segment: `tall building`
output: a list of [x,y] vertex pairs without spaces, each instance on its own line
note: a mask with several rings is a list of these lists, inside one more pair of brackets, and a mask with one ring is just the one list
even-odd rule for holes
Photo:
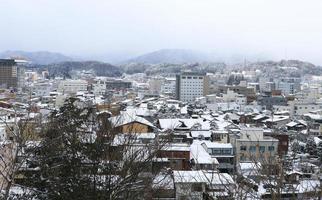
[[0,59],[0,88],[19,88],[23,86],[24,80],[24,68],[21,64],[25,63],[27,62],[22,60],[6,59]]
[[189,102],[193,102],[196,98],[207,95],[209,90],[209,82],[208,78],[205,73],[195,72],[184,72],[182,73],[177,75],[176,78],[176,95],[177,99],[182,101]]

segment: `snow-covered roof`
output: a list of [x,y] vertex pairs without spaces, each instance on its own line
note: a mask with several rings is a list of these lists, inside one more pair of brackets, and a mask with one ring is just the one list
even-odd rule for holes
[[174,189],[174,183],[172,178],[169,174],[165,174],[159,173],[161,174],[157,174],[154,178],[152,182],[152,188],[155,189],[167,189],[169,190]]
[[260,175],[261,163],[259,162],[240,162],[238,165],[238,170],[240,174],[246,177],[248,176],[255,175]]
[[177,183],[203,183],[215,185],[221,185],[234,184],[234,182],[232,178],[229,174],[225,173],[220,173],[215,171],[211,172],[202,170],[198,170],[196,171],[173,171],[174,178],[174,182]]
[[264,118],[267,117],[267,116],[263,114],[260,114],[258,115],[254,117],[253,116],[253,120],[259,120]]
[[293,127],[299,124],[299,123],[292,121],[288,123],[287,122],[286,126],[291,127]]
[[190,151],[190,145],[185,143],[171,143],[164,145],[162,148],[163,151]]
[[272,115],[274,116],[268,118],[268,119],[262,121],[265,122],[277,122],[287,120],[291,117],[288,116],[276,115]]
[[196,119],[191,119],[193,118],[187,119],[183,119],[176,118],[172,119],[159,119],[159,122],[161,129],[174,129],[178,127],[183,123],[187,126],[188,129],[191,129],[194,125],[199,124],[201,125],[201,130],[209,130],[210,128],[210,123],[207,121],[202,121],[204,120],[200,118]]
[[195,160],[196,164],[219,164],[216,158],[212,158],[209,154],[203,147],[200,143],[200,142],[195,141],[191,144],[190,149],[190,158]]
[[223,143],[213,142],[205,140],[199,142],[202,144],[204,144],[208,147],[206,148],[231,148],[229,149],[233,148],[232,144],[230,143]]
[[304,114],[304,116],[308,117],[314,120],[322,120],[322,115],[317,114],[307,113],[308,114]]
[[113,117],[109,118],[109,120],[113,125],[114,127],[118,127],[124,125],[134,122],[136,122],[147,125],[147,126],[154,127],[154,125],[150,122],[147,120],[143,118],[130,113],[123,113],[123,114]]
[[320,145],[319,144],[322,140],[320,138],[316,137],[314,137],[314,142],[315,140],[316,145]]
[[203,136],[205,138],[210,138],[211,136],[211,131],[191,131],[191,136],[194,138],[198,138],[199,136]]

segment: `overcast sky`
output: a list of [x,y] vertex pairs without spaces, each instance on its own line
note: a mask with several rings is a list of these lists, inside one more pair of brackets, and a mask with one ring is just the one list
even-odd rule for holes
[[198,0],[0,0],[0,22],[1,26],[0,51],[9,50],[20,50],[33,51],[46,50],[81,56],[97,55],[114,52],[120,53],[139,54],[165,48],[193,49],[207,51],[221,51],[227,54],[249,54],[266,53],[277,58],[301,59],[322,65],[322,0]]

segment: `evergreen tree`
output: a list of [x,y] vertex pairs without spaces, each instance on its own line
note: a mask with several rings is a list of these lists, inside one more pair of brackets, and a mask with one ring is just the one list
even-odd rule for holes
[[[95,115],[96,111],[93,107],[83,106],[80,102],[75,99],[69,99],[67,103],[57,111],[52,113],[46,126],[40,146],[35,149],[34,166],[38,166],[38,170],[26,174],[26,179],[24,185],[34,189],[34,193],[37,199],[112,199],[138,199],[147,194],[150,190],[152,177],[152,161],[162,144],[143,144],[139,146],[135,144],[135,135],[127,135],[115,145],[115,139],[117,135],[108,120],[104,118],[100,119]],[[149,172],[151,176],[145,177],[140,176],[145,172]]]
[[306,152],[310,154],[311,155],[317,155],[317,147],[315,141],[313,137],[312,137],[308,138],[308,139],[306,143]]
[[317,147],[317,154],[320,160],[321,163],[322,161],[322,142],[319,142],[318,146]]

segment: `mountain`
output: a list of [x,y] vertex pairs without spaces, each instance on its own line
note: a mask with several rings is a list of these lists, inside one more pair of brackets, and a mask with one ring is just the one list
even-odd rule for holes
[[156,64],[165,63],[180,64],[187,63],[204,62],[211,61],[210,57],[206,54],[197,51],[180,49],[164,49],[145,54],[132,59],[126,61],[125,63],[135,63]]
[[63,62],[46,65],[42,66],[43,68],[47,68],[52,76],[63,76],[70,77],[71,73],[74,71],[93,70],[97,76],[101,76],[116,77],[121,76],[123,72],[123,70],[116,66],[106,63],[95,61],[65,61],[67,62]]
[[21,58],[30,61],[35,64],[40,64],[44,65],[53,63],[57,63],[67,61],[72,61],[73,59],[60,53],[57,53],[45,51],[30,52],[24,51],[7,51],[0,53],[0,58]]

